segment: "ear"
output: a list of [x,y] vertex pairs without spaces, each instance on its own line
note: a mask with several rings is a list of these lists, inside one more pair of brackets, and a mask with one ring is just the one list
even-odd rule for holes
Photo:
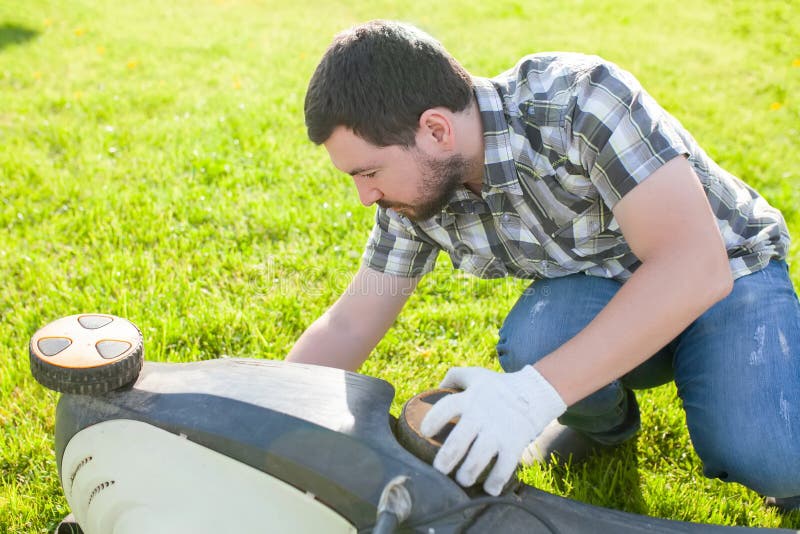
[[417,146],[423,147],[433,151],[450,151],[454,149],[455,145],[454,125],[452,112],[442,107],[427,109],[421,114],[416,138]]

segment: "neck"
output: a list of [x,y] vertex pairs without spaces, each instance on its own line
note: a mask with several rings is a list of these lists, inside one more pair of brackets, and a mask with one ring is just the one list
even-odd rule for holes
[[484,153],[484,145],[483,126],[477,101],[473,96],[472,101],[466,110],[464,110],[464,124],[467,134],[464,138],[463,154],[470,163],[471,173],[463,185],[476,194],[480,195],[483,183],[485,154]]
[[479,195],[482,189],[483,184],[485,155],[484,154],[484,146],[483,125],[477,100],[473,95],[472,101],[464,110],[450,114],[453,125],[453,130],[458,133],[455,143],[450,150],[468,162],[468,167],[461,183],[471,191]]

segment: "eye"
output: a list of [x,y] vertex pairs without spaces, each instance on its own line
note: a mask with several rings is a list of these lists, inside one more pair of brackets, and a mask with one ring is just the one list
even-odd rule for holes
[[376,175],[377,171],[372,171],[374,172],[366,173],[362,173],[361,176],[368,179],[371,178],[372,178]]

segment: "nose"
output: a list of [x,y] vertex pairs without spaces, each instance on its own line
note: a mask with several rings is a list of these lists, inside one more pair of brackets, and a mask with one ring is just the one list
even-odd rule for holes
[[370,206],[382,198],[383,196],[382,192],[373,185],[369,184],[365,179],[354,178],[354,180],[358,193],[360,201],[366,207]]

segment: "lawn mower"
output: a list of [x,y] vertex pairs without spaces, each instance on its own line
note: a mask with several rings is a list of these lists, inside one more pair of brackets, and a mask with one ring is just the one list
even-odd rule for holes
[[395,532],[430,534],[469,533],[657,533],[722,534],[745,531],[795,532],[787,530],[717,526],[659,519],[602,508],[563,498],[512,480],[499,497],[487,496],[479,487],[463,488],[429,464],[448,429],[431,439],[418,433],[422,415],[441,392],[421,394],[408,402],[397,422],[388,413],[395,390],[384,380],[330,368],[257,359],[228,358],[186,363],[144,362],[142,334],[136,326],[123,318],[104,314],[84,314],[60,318],[34,333],[29,348],[32,373],[41,384],[62,393],[56,409],[55,450],[60,481],[72,513],[55,531],[92,534],[340,533]]

